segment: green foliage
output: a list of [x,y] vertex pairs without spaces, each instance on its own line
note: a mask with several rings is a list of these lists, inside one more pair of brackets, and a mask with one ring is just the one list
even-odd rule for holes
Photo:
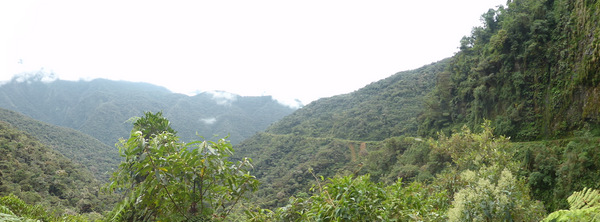
[[101,215],[97,213],[83,214],[68,214],[58,215],[56,211],[52,212],[48,212],[42,205],[32,205],[26,203],[18,197],[12,194],[6,196],[0,197],[0,221],[29,222],[47,221],[48,222],[76,222],[95,221],[101,219]]
[[570,210],[573,210],[589,208],[595,208],[600,207],[600,197],[599,192],[600,191],[587,188],[584,188],[583,190],[579,192],[575,192],[568,198],[567,199],[568,201],[570,206]]
[[298,135],[310,137],[333,138],[368,141],[376,141],[403,135],[416,135],[417,125],[416,118],[418,114],[424,107],[423,100],[424,96],[431,91],[435,83],[435,77],[437,73],[441,72],[448,63],[447,59],[413,70],[400,72],[385,79],[370,84],[352,93],[321,99],[305,106],[301,109],[273,124],[266,131],[273,134]]
[[69,212],[81,213],[102,212],[115,202],[113,198],[98,192],[100,184],[87,169],[69,160],[59,153],[45,146],[32,137],[4,122],[0,122],[0,196],[12,194],[16,196],[26,203],[31,204],[38,204],[46,210],[57,211],[58,213]]
[[111,179],[108,189],[125,192],[126,197],[111,213],[108,217],[111,221],[150,220],[185,221],[194,220],[221,220],[226,219],[234,207],[247,191],[257,190],[258,182],[248,171],[252,166],[249,159],[244,159],[236,163],[231,162],[226,159],[234,153],[231,144],[223,139],[217,142],[203,141],[197,141],[186,144],[180,143],[170,126],[169,121],[163,117],[161,113],[153,114],[148,112],[134,123],[134,127],[128,140],[122,140],[118,145],[120,154],[125,158]]
[[476,171],[466,170],[461,173],[461,178],[467,183],[466,187],[458,191],[454,196],[454,200],[452,206],[448,212],[449,221],[539,221],[545,213],[541,203],[530,200],[526,186],[523,182],[517,180],[509,170],[505,168],[498,174],[498,169],[502,167],[495,166],[491,167],[484,167]]
[[[433,158],[438,154],[450,156],[453,164],[440,173],[433,182],[437,186],[447,191],[455,198],[448,212],[448,221],[529,221],[540,220],[544,213],[543,205],[539,202],[531,200],[527,184],[523,181],[516,178],[513,173],[519,171],[519,162],[514,160],[515,153],[509,142],[508,138],[501,136],[497,137],[493,135],[493,130],[490,126],[490,121],[484,121],[481,133],[473,133],[465,126],[461,132],[455,133],[449,137],[441,135],[437,141],[431,141]],[[455,174],[460,174],[459,178]]]
[[14,221],[18,221],[22,220],[27,221],[34,221],[38,220],[47,221],[54,220],[53,216],[48,214],[44,208],[39,205],[31,205],[27,204],[22,200],[13,194],[11,194],[0,198],[0,206],[4,215],[0,215],[0,219],[3,221],[11,216],[18,217],[13,219]]
[[444,136],[443,134],[439,136],[438,140],[431,141],[432,149],[440,153],[443,153],[451,157],[457,171],[468,170],[475,170],[496,164],[508,167],[511,171],[516,171],[518,163],[513,160],[514,152],[509,145],[509,139],[503,136],[493,136],[493,130],[490,125],[490,121],[486,121],[481,125],[482,133],[473,133],[468,127],[464,126],[462,131],[455,133],[449,137]]
[[[362,174],[361,162],[367,157],[357,152],[357,160],[353,162],[350,148],[350,144],[360,144],[360,141],[324,138],[315,138],[297,135],[278,135],[266,133],[259,133],[252,139],[248,140],[236,147],[236,158],[240,159],[245,156],[252,157],[254,164],[253,174],[261,181],[261,188],[251,197],[252,204],[262,208],[274,208],[287,204],[290,196],[299,192],[306,192],[311,187],[314,177],[307,171],[312,168],[317,176],[333,177],[337,174],[346,175],[352,173]],[[369,152],[377,145],[368,142],[365,149]]]
[[600,1],[544,0],[540,1],[524,0],[510,1],[507,8],[501,7],[481,15],[485,26],[474,28],[470,36],[463,38],[459,52],[451,60],[445,71],[438,74],[438,82],[427,99],[427,108],[419,118],[419,134],[423,136],[432,136],[440,130],[446,133],[458,129],[463,125],[473,128],[482,123],[484,119],[490,119],[500,135],[505,135],[517,140],[529,140],[570,136],[571,132],[580,128],[586,123],[598,124],[600,120],[600,80],[598,73],[600,69],[600,32],[599,23]]
[[287,206],[271,211],[262,210],[249,214],[250,221],[274,220],[279,221],[445,221],[444,213],[448,206],[448,200],[445,193],[432,192],[419,183],[412,183],[406,186],[400,180],[388,186],[381,183],[373,183],[368,175],[354,177],[348,176],[329,179],[328,183],[321,185],[317,178],[318,185],[312,188],[319,191],[314,195],[308,198],[290,198],[290,202]]
[[381,220],[385,209],[383,205],[385,198],[385,193],[381,185],[370,183],[369,175],[365,175],[354,179],[350,176],[338,178],[332,178],[330,182],[324,186],[318,195],[311,197],[311,206],[303,216],[307,219],[312,219],[316,221],[338,221],[342,220],[367,221]]
[[118,151],[90,136],[69,128],[55,126],[35,120],[18,113],[0,108],[0,121],[4,121],[9,123],[19,129],[26,132],[44,144],[59,152],[63,155],[68,157],[73,161],[82,165],[88,169],[99,180],[107,182],[111,172],[119,163]]
[[579,192],[575,192],[567,199],[570,205],[570,210],[562,210],[556,211],[548,215],[543,221],[547,221],[549,222],[554,221],[558,222],[567,221],[600,221],[600,195],[598,190],[588,189],[590,188],[585,188]]
[[544,202],[545,207],[549,211],[553,211],[569,207],[566,198],[574,192],[588,187],[597,189],[599,185],[600,171],[600,148],[597,137],[592,137],[591,133],[587,131],[583,131],[575,133],[578,137],[562,140],[545,141],[521,143],[512,143],[513,149],[519,151],[515,159],[522,160],[521,167],[523,170],[522,175],[528,175],[528,183],[533,197]]

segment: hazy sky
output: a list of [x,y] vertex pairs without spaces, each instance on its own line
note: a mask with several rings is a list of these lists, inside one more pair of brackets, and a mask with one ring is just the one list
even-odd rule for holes
[[147,82],[163,86],[175,92],[188,93],[195,91],[221,90],[243,95],[271,95],[282,100],[299,99],[305,104],[316,99],[350,92],[400,71],[412,69],[452,56],[457,50],[461,37],[470,34],[471,28],[480,25],[480,16],[490,8],[505,4],[507,0],[441,0],[397,1],[313,0],[292,1],[282,0],[159,1],[104,0],[100,1],[38,1],[6,0],[0,3],[0,81],[11,79],[14,74],[42,69],[56,74],[62,80],[73,80],[99,78]]

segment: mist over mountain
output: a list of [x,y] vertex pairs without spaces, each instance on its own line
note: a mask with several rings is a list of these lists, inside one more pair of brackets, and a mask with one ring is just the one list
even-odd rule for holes
[[161,111],[169,118],[183,140],[189,141],[198,138],[195,133],[210,140],[214,136],[222,137],[229,136],[229,140],[236,143],[264,129],[273,122],[294,111],[294,109],[279,103],[270,96],[246,97],[223,92],[205,92],[192,96],[174,93],[163,87],[145,83],[139,83],[101,79],[97,79],[89,81],[73,81],[55,80],[49,81],[42,75],[34,75],[27,78],[16,78],[0,86],[0,107],[20,112],[33,118],[53,124],[72,128],[93,136],[109,146],[113,146],[122,137],[126,137],[131,129],[131,123],[126,121],[132,117],[141,116],[145,110],[154,112]]

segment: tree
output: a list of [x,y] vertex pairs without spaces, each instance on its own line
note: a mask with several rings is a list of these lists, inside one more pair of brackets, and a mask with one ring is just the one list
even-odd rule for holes
[[525,184],[521,181],[517,180],[507,168],[504,168],[499,175],[497,172],[500,167],[495,166],[491,167],[484,167],[477,171],[466,170],[461,173],[462,179],[467,183],[466,187],[458,191],[454,196],[454,200],[452,206],[448,211],[448,217],[449,221],[539,221],[545,213],[541,203],[530,199],[528,190]]
[[168,120],[160,112],[155,114],[145,112],[145,116],[136,120],[129,139],[120,141],[117,145],[120,153],[125,159],[111,178],[111,182],[107,187],[112,190],[123,193],[126,198],[117,205],[109,215],[108,219],[112,221],[153,220],[169,221],[212,220],[223,220],[228,216],[234,207],[247,191],[255,191],[258,186],[258,180],[248,172],[251,167],[251,160],[246,158],[236,163],[231,162],[226,159],[234,153],[231,144],[223,138],[217,142],[205,141],[197,141],[186,144],[180,143],[175,133],[171,128]]
[[249,212],[248,217],[250,221],[446,221],[444,213],[448,206],[448,200],[445,192],[432,191],[419,182],[414,182],[410,184],[403,184],[401,179],[388,186],[382,183],[375,183],[370,180],[369,174],[355,177],[349,176],[330,178],[328,183],[321,185],[322,178],[317,180],[317,185],[312,188],[319,191],[309,198],[294,197],[290,198],[290,203],[286,206],[273,211],[261,209],[254,213]]

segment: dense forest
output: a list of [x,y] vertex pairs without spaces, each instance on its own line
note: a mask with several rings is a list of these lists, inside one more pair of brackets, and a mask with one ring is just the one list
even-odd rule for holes
[[93,136],[112,148],[119,138],[127,137],[130,129],[130,124],[126,121],[132,117],[142,115],[144,111],[163,111],[168,118],[172,121],[184,140],[188,141],[197,140],[197,133],[210,139],[215,135],[222,137],[228,136],[233,143],[237,143],[259,131],[263,130],[275,121],[293,112],[294,109],[281,104],[269,96],[251,97],[244,97],[222,92],[206,92],[191,96],[171,92],[165,88],[145,83],[138,83],[100,79],[89,81],[71,81],[57,80],[50,82],[42,81],[46,73],[39,72],[22,77],[14,77],[11,81],[0,86],[0,107],[19,112],[36,119],[56,125],[72,128]]
[[458,129],[465,124],[472,128],[482,123],[484,119],[492,120],[492,124],[498,133],[519,140],[528,140],[558,138],[572,136],[572,132],[587,124],[597,129],[600,121],[600,76],[598,72],[600,65],[600,28],[599,3],[595,1],[566,1],[547,0],[543,1],[512,1],[507,8],[502,7],[483,14],[484,26],[473,29],[471,36],[463,38],[460,45],[461,51],[455,55],[446,70],[438,75],[439,82],[427,101],[428,107],[420,117],[420,136],[432,136],[441,129],[447,132]]
[[[4,197],[0,201],[0,217],[18,220],[37,219],[43,220],[164,221],[600,221],[600,2],[593,0],[509,0],[506,5],[491,9],[482,15],[483,26],[475,28],[457,44],[461,49],[452,57],[414,70],[401,72],[351,93],[317,100],[290,114],[235,146],[225,138],[212,141],[180,139],[188,128],[178,128],[177,116],[151,108],[140,117],[118,122],[130,133],[116,142],[121,161],[101,194],[120,199],[110,209],[84,208],[79,205],[64,205],[80,214],[61,219],[62,212],[43,214],[34,210],[50,206],[35,196],[56,196],[49,187],[28,185],[33,181],[10,180],[20,186],[31,186],[27,195],[14,184],[2,190]],[[7,152],[27,151],[10,137],[5,137]],[[9,162],[3,160],[2,174]],[[104,200],[98,196],[95,204]]]
[[[103,183],[94,178],[94,174],[80,164],[74,162],[60,153],[48,147],[35,138],[6,122],[0,121],[0,195],[4,197],[0,201],[0,205],[7,206],[29,203],[36,203],[39,207],[37,217],[46,221],[55,217],[45,212],[52,212],[56,215],[65,215],[82,214],[70,219],[101,218],[100,213],[110,209],[116,201],[116,197],[99,192]],[[0,219],[4,219],[0,214]],[[3,213],[6,213],[5,207]]]
[[9,123],[16,128],[34,137],[47,146],[57,151],[71,160],[85,167],[99,180],[103,182],[107,182],[110,174],[120,163],[118,152],[113,146],[108,146],[91,136],[69,128],[55,126],[50,124],[35,120],[26,116],[13,111],[6,110],[0,108],[0,120]]

